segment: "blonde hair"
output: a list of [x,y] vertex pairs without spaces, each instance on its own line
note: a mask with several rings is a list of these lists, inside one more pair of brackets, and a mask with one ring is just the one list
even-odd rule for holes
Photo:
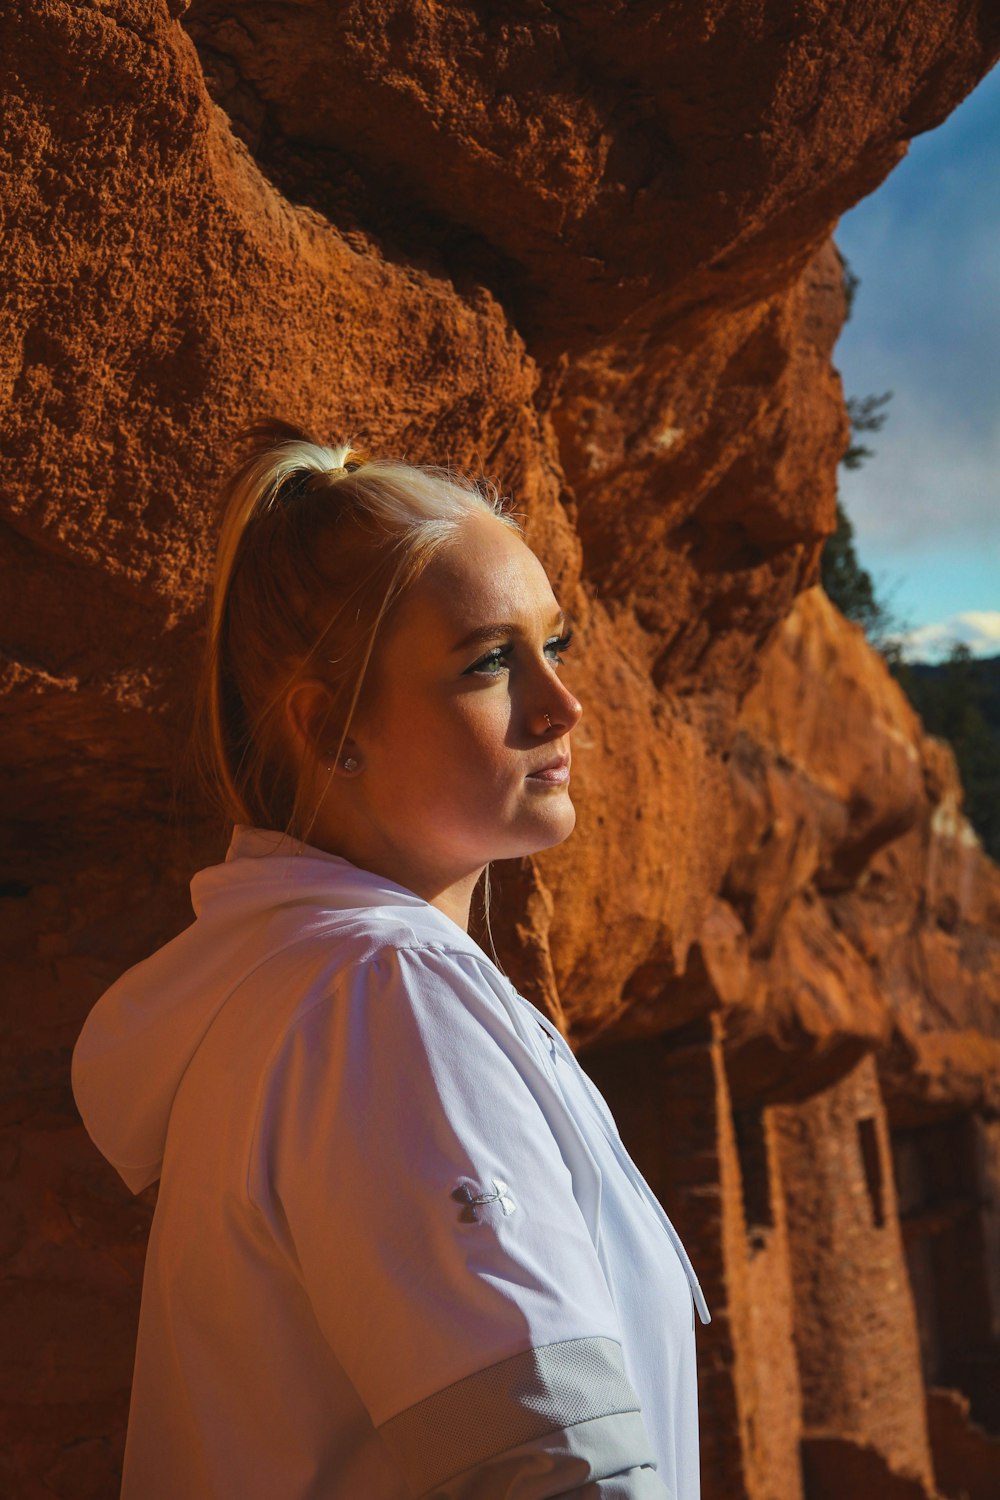
[[[351,441],[329,446],[273,415],[251,423],[237,434],[233,444],[250,443],[250,452],[228,472],[221,486],[221,516],[203,660],[196,688],[193,731],[189,751],[197,782],[226,820],[279,830],[305,843],[318,809],[305,821],[307,784],[290,751],[282,705],[291,686],[305,677],[317,679],[329,688],[329,705],[310,748],[326,745],[331,719],[339,723],[338,761],[356,709],[377,694],[379,630],[386,629],[400,599],[467,515],[488,513],[523,536],[523,529],[494,485],[439,466],[416,466],[399,459],[373,458]],[[488,921],[489,867],[484,898]]]

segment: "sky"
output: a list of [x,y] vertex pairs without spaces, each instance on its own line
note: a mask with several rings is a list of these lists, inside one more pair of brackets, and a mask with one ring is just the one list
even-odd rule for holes
[[839,219],[833,238],[858,280],[852,311],[832,352],[847,398],[893,391],[881,430],[855,436],[875,453],[856,470],[839,469],[839,497],[853,526],[856,555],[872,576],[877,596],[904,624],[904,654],[911,660],[941,661],[953,639],[966,642],[976,657],[1000,654],[1000,66],[996,66],[938,128],[913,138],[907,153],[877,189]]

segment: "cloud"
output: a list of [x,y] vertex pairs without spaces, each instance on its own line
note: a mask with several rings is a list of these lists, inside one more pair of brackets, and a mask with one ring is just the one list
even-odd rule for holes
[[1000,610],[979,611],[971,610],[956,614],[942,622],[921,626],[901,638],[904,658],[911,661],[939,661],[947,657],[951,645],[958,641],[966,643],[975,657],[1000,655]]
[[1000,409],[995,409],[988,419],[974,422],[964,408],[960,389],[928,389],[918,377],[895,381],[893,398],[882,409],[888,414],[880,432],[858,433],[856,438],[874,451],[858,470],[840,470],[838,487],[861,544],[870,543],[882,554],[892,552],[904,564],[908,555],[939,544],[952,548],[961,541],[980,549],[996,548],[1000,557]]
[[1000,553],[1000,291],[1000,198],[996,193],[996,137],[1000,122],[1000,69],[995,69],[939,128],[913,139],[908,153],[879,188],[841,218],[834,237],[860,281],[851,315],[833,352],[848,398],[893,390],[881,431],[856,436],[875,452],[859,470],[839,472],[841,494],[864,554],[866,542],[882,555],[893,555],[903,565],[936,547]]

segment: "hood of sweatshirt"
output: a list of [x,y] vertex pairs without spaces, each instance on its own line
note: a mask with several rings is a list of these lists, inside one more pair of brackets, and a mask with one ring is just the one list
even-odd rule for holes
[[243,978],[282,947],[377,907],[391,907],[405,926],[418,925],[421,935],[485,956],[463,927],[410,890],[338,856],[300,842],[280,832],[236,824],[224,862],[196,872],[189,885],[195,921],[158,950],[123,973],[94,1005],[75,1044],[70,1077],[77,1107],[91,1139],[135,1194],[159,1178],[173,1100],[185,1071],[221,1007]]

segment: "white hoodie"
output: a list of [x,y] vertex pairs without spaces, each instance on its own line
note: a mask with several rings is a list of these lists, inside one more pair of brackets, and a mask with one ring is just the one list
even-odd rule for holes
[[700,1500],[694,1311],[710,1320],[701,1290],[675,1230],[625,1150],[606,1104],[557,1029],[512,986],[463,928],[413,892],[342,858],[266,830],[237,824],[225,862],[197,872],[190,885],[196,921],[113,983],[88,1016],[72,1056],[73,1091],[88,1133],[134,1193],[160,1179],[145,1268],[123,1479],[123,1500],[533,1500],[565,1494],[587,1500]]

